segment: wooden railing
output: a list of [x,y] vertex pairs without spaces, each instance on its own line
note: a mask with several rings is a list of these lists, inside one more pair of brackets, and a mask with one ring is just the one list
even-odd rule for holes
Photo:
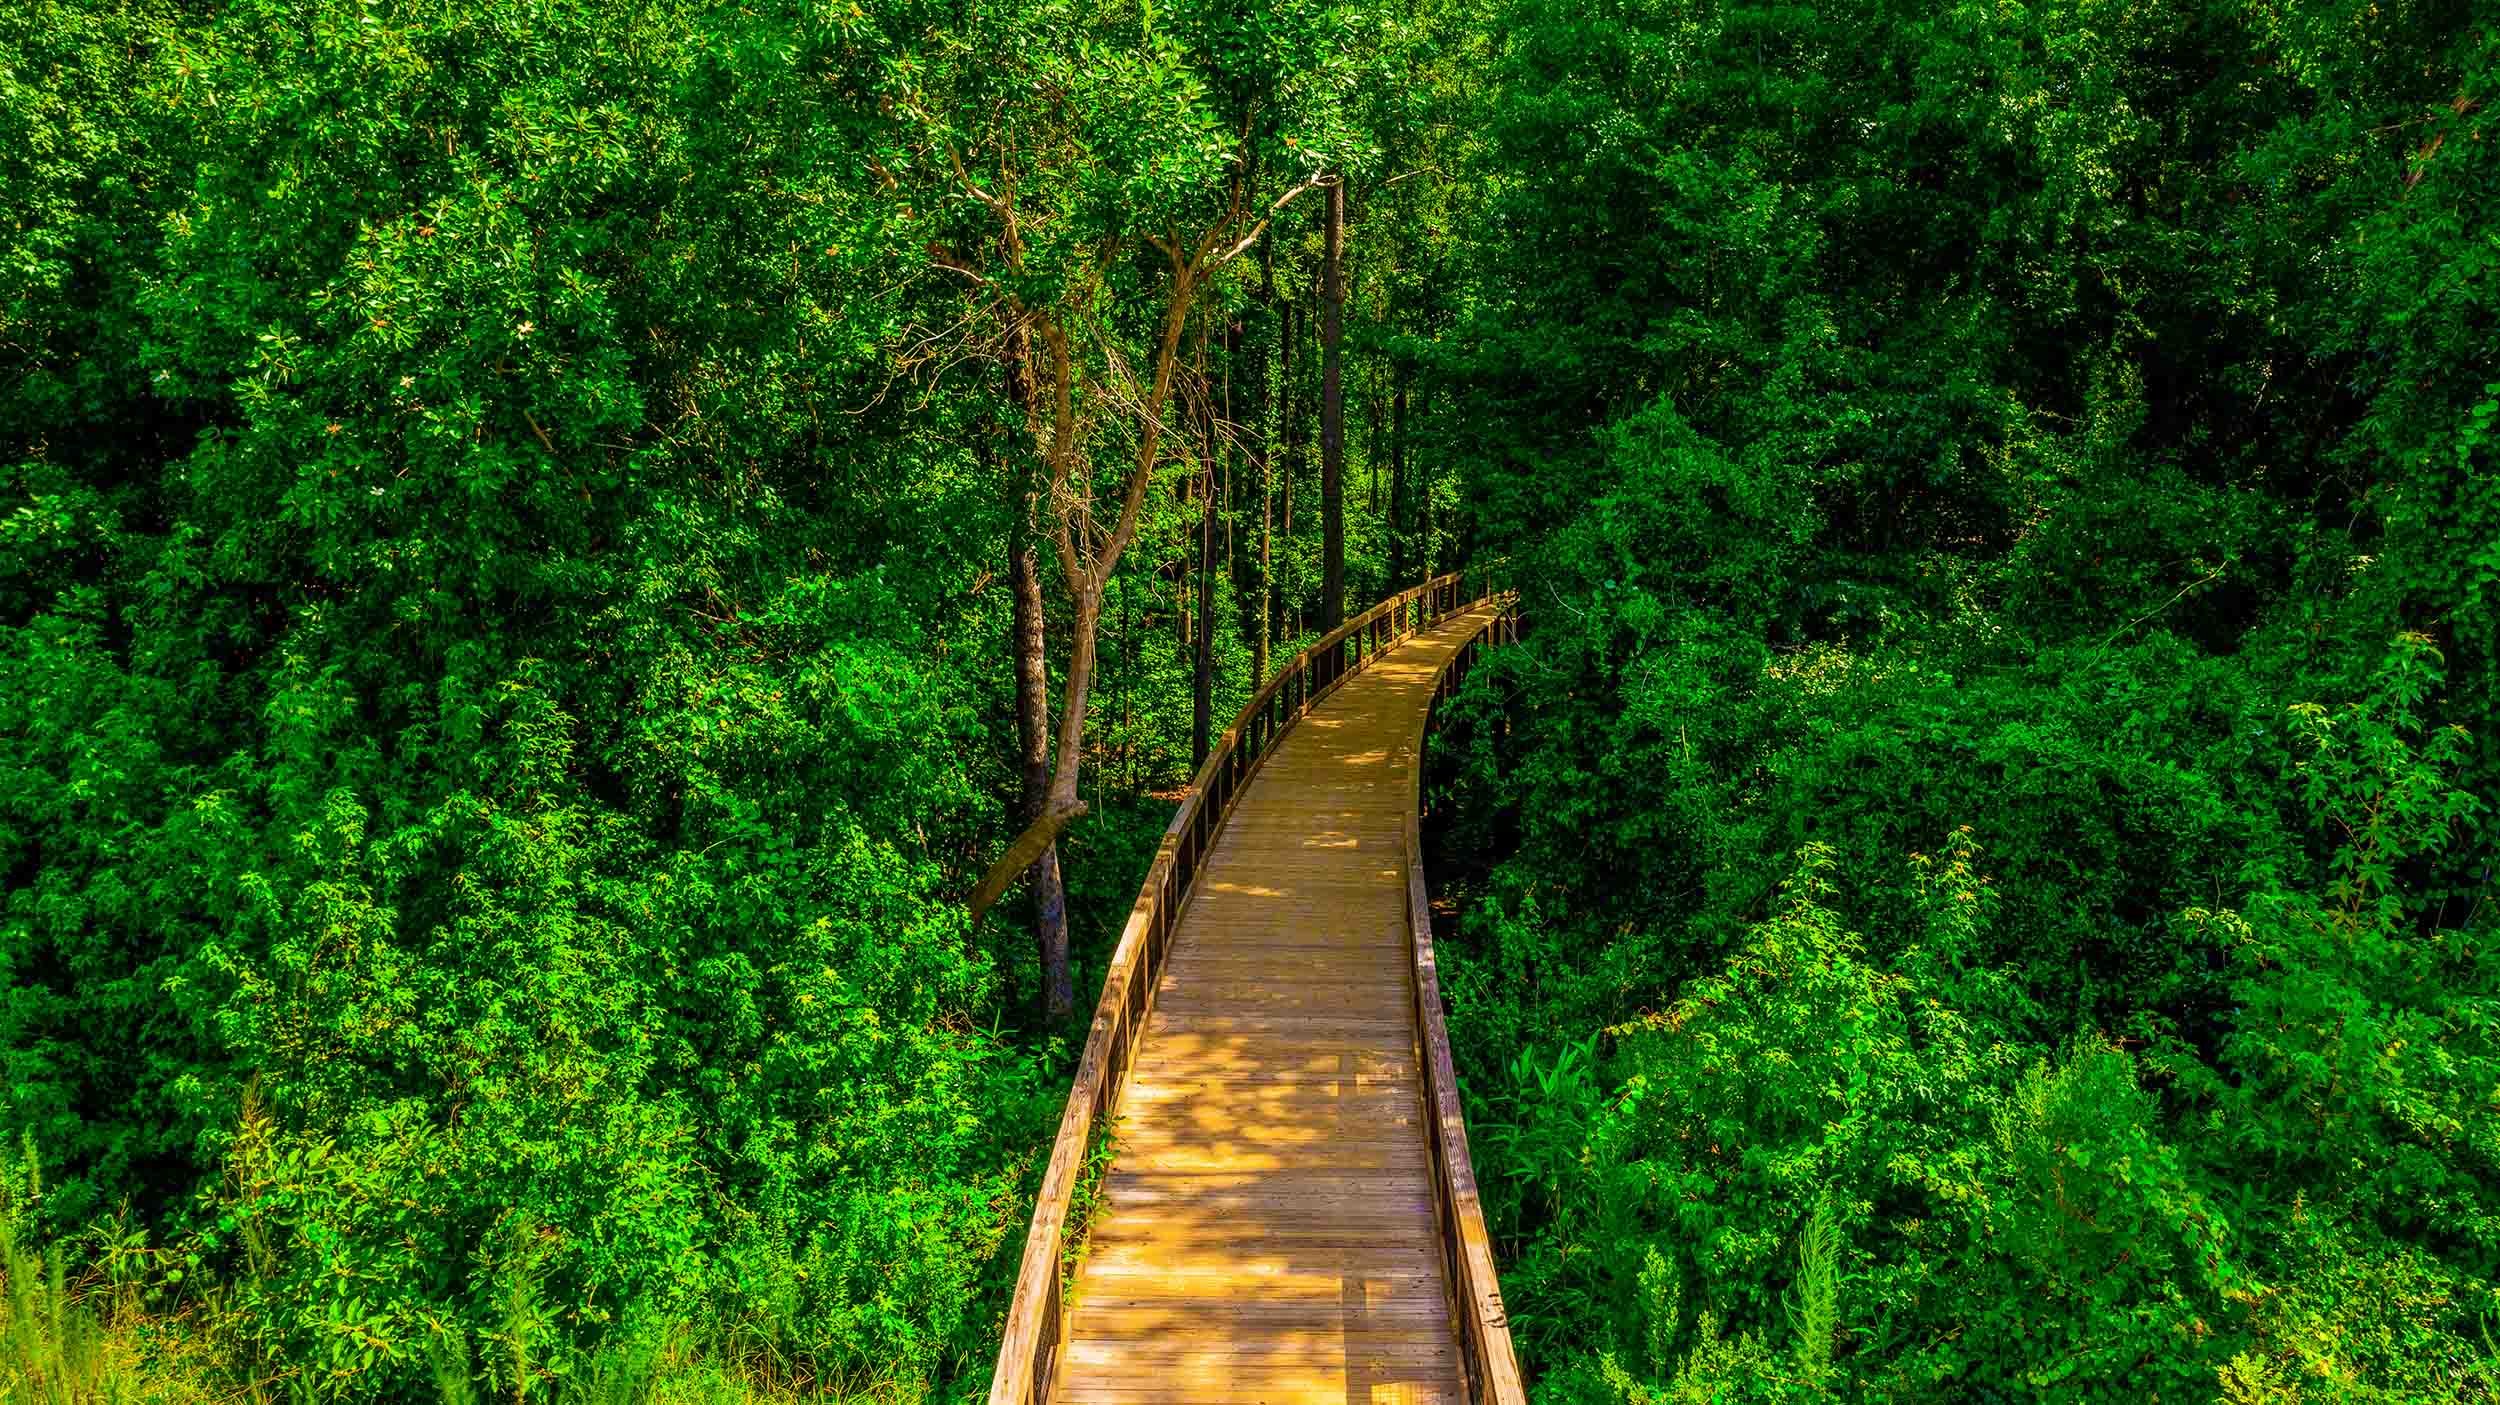
[[1425,744],[1443,702],[1459,687],[1483,646],[1517,638],[1517,596],[1504,594],[1498,610],[1442,666],[1427,713],[1419,720],[1404,827],[1408,881],[1408,919],[1413,955],[1410,984],[1427,1115],[1436,1212],[1448,1285],[1471,1398],[1483,1405],[1525,1405],[1526,1394],[1512,1344],[1474,1174],[1439,988],[1421,836],[1421,808]]
[[[1283,665],[1215,742],[1165,833],[1114,952],[1044,1176],[1028,1235],[989,1396],[991,1405],[1047,1405],[1067,1341],[1063,1263],[1072,1195],[1091,1150],[1118,1107],[1175,928],[1199,869],[1233,804],[1283,733],[1328,694],[1404,638],[1483,601],[1488,577],[1479,573],[1450,573],[1395,595],[1341,625]],[[1464,1142],[1454,1090],[1446,1071],[1440,1077],[1433,1136],[1447,1244],[1483,1246],[1482,1268],[1452,1259],[1452,1284],[1471,1283],[1465,1302],[1490,1302],[1501,1363],[1512,1361]],[[1429,1000],[1441,1066],[1449,1064],[1436,984]],[[1480,1324],[1461,1328],[1472,1362],[1485,1333]],[[1430,962],[1428,921],[1420,930],[1419,963]],[[1479,1398],[1509,1402],[1523,1396],[1482,1394]],[[1444,1126],[1457,1126],[1456,1141],[1448,1141]],[[1506,1375],[1516,1391],[1516,1366]]]

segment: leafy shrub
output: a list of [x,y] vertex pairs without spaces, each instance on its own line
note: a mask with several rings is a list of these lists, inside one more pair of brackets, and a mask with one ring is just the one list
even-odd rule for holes
[[[1515,555],[1528,632],[1477,670],[1440,753],[1441,835],[1472,902],[1444,974],[1507,1291],[1540,1399],[2490,1399],[2494,1292],[2493,833],[2500,662],[2491,631],[2493,297],[2453,271],[2484,266],[2493,208],[2490,26],[2440,3],[1965,10],[1668,0],[1588,8],[1518,0],[1475,100],[1473,316],[1433,364],[1486,427],[1462,465],[1484,540]],[[1557,1049],[1589,1048],[1592,1076],[1556,1083]]]

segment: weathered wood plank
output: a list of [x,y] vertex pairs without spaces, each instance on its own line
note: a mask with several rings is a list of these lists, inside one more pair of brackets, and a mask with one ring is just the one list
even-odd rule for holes
[[[1302,1331],[1366,1320],[1378,1336],[1401,1332],[1413,1342],[1455,1342],[1447,1294],[1439,1275],[1350,1281],[1331,1287],[1289,1280],[1254,1293],[1240,1287],[1228,1292],[1187,1284],[1165,1289],[1138,1277],[1106,1279],[1097,1292],[1079,1297],[1076,1312],[1083,1320],[1078,1343],[1148,1335],[1143,1329],[1159,1322],[1155,1335],[1163,1342],[1195,1338],[1249,1341],[1278,1325],[1290,1324]],[[1117,1333],[1095,1325],[1096,1319],[1125,1319],[1126,1327]]]

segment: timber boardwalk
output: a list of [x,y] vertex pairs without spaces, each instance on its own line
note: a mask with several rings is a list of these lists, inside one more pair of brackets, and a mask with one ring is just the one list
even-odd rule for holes
[[1442,667],[1491,614],[1481,607],[1420,632],[1341,685],[1285,734],[1228,816],[1184,908],[1121,1105],[1116,1148],[1074,1284],[1068,1354],[1054,1399],[1075,1402],[1180,1401],[1419,1405],[1461,1401],[1461,1369],[1438,1227],[1413,1003],[1405,829],[1425,717]]
[[[1444,1021],[1421,865],[1420,758],[1434,706],[1486,644],[1516,635],[1516,599],[1451,573],[1381,601],[1281,665],[1212,747],[1166,833],[1112,959],[1039,1193],[992,1382],[990,1405],[1196,1403],[1211,1405],[1526,1405],[1471,1167]],[[1102,1167],[1084,1225],[1074,1219],[1087,1166]]]

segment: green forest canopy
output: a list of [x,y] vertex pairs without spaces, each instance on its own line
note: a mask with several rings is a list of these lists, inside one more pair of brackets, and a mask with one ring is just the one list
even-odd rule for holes
[[[1460,563],[1506,561],[1529,626],[1475,672],[1436,762],[1435,862],[1466,912],[1447,964],[1451,1023],[1514,1329],[1539,1400],[2454,1401],[2500,1395],[2500,815],[2500,26],[2473,0],[2064,0],[2036,5],[1754,0],[712,5],[673,0],[20,0],[0,10],[0,1131],[8,1135],[4,1395],[36,1399],[961,1399],[979,1396],[1079,1033],[1045,979],[1050,903],[1020,892],[975,923],[962,897],[1044,804],[1083,803],[1058,845],[1079,1010],[1201,737],[1328,616]],[[1035,771],[1085,637],[1100,647],[1055,799]],[[1019,693],[1017,592],[1039,602],[1045,676]],[[1090,636],[1061,534],[1099,587]],[[1342,280],[1324,278],[1329,209],[1344,215]]]

